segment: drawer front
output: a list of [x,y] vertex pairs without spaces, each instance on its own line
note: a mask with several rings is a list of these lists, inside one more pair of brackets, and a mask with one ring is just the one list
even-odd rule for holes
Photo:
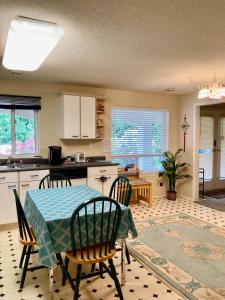
[[112,174],[110,175],[116,174],[114,175],[118,174],[118,167],[116,166],[102,166],[100,167],[89,167],[88,170],[88,176],[95,176],[104,175],[108,174],[106,175]]
[[45,176],[49,174],[49,170],[35,170],[31,171],[24,171],[20,172],[19,177],[20,177],[20,181],[39,181]]
[[18,180],[18,172],[3,172],[1,173],[0,174],[0,183],[13,182],[17,182]]

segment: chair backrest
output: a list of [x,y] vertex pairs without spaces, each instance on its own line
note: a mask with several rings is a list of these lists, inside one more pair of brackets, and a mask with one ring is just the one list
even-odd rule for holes
[[84,252],[87,254],[87,258],[90,259],[90,253],[93,253],[93,258],[100,257],[106,255],[111,252],[111,250],[115,248],[115,244],[118,232],[121,219],[121,208],[118,202],[108,197],[97,197],[90,200],[79,205],[75,210],[72,215],[70,224],[72,251],[75,257],[78,249],[83,260],[84,256]]
[[22,206],[20,200],[19,196],[16,189],[13,189],[14,194],[15,198],[17,213],[18,224],[19,228],[20,238],[23,240],[29,241],[33,241],[34,240],[32,232],[30,227],[28,223]]
[[125,205],[128,206],[129,204],[130,199],[131,195],[131,186],[128,178],[124,176],[121,175],[117,177],[112,184],[109,195],[109,197],[119,202],[120,203]]
[[42,178],[39,185],[39,189],[41,189],[54,188],[71,186],[71,181],[65,176],[61,174],[53,173]]

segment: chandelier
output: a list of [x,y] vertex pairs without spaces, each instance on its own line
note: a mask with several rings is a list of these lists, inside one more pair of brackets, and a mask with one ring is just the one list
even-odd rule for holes
[[223,86],[222,82],[214,78],[213,80],[209,82],[202,85],[200,91],[199,89],[198,98],[201,99],[205,98],[216,99],[223,99],[221,98],[225,97],[225,86]]

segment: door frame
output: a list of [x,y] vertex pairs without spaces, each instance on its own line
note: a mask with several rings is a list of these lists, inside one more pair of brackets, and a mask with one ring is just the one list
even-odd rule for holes
[[194,200],[199,198],[199,171],[198,173],[199,165],[199,161],[198,152],[200,141],[200,107],[203,106],[213,105],[218,104],[225,103],[225,99],[220,100],[212,99],[207,99],[205,100],[197,100],[200,102],[195,102],[193,108],[193,186],[192,184],[193,192],[193,198]]

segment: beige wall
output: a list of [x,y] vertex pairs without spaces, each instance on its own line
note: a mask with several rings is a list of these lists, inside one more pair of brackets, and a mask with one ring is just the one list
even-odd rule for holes
[[[57,94],[62,92],[66,93],[83,94],[97,96],[103,96],[107,97],[106,106],[106,116],[107,120],[106,125],[106,136],[110,142],[111,132],[111,106],[143,107],[159,109],[168,109],[170,114],[169,125],[169,149],[174,152],[177,148],[177,129],[178,101],[177,97],[173,95],[150,93],[146,93],[107,89],[82,86],[68,85],[42,83],[14,80],[8,81],[0,81],[0,93],[4,94],[30,95],[42,96],[42,109],[39,115],[40,133],[40,154],[47,157],[47,147],[50,145],[62,145],[64,155],[73,154],[78,151],[82,151],[89,155],[97,155],[105,154],[109,160],[110,158],[110,153],[103,153],[104,150],[103,141],[78,141],[60,140],[59,131],[60,133],[60,115],[59,102]],[[151,180],[155,182],[154,187],[154,194],[160,194],[164,192],[164,188],[159,188],[159,182],[157,176],[150,175]]]

